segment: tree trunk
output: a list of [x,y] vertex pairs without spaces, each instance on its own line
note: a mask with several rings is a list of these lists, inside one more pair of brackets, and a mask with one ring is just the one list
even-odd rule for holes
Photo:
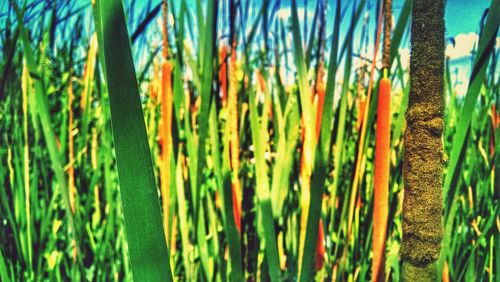
[[401,249],[401,257],[403,261],[403,281],[436,281],[436,261],[439,257],[443,233],[442,218],[442,187],[443,145],[442,141],[444,102],[443,96],[444,54],[444,0],[413,0],[413,19],[411,29],[411,36],[412,52],[410,62],[410,89],[409,104],[406,116],[407,125],[404,136],[404,144],[405,152],[403,168],[404,185],[403,218],[403,239]]

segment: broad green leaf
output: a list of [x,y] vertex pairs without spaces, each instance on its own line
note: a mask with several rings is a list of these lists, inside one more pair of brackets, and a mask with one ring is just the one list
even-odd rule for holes
[[124,12],[121,1],[102,0],[95,2],[99,7],[97,16],[100,27],[97,31],[102,39],[102,45],[99,46],[103,60],[109,94],[109,100],[113,138],[114,141],[126,233],[126,237],[134,281],[172,281],[169,256],[164,235],[161,212],[150,152],[134,67]]

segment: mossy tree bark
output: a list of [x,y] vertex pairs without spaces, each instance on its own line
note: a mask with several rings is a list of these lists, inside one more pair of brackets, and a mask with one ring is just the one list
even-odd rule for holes
[[411,27],[411,41],[412,47],[410,63],[410,92],[408,109],[406,114],[407,126],[404,136],[405,152],[403,168],[404,186],[405,184],[403,207],[403,240],[401,250],[401,255],[403,262],[403,281],[436,281],[436,262],[439,256],[443,234],[442,217],[442,187],[443,145],[442,141],[444,102],[443,96],[444,54],[444,0],[413,0],[413,19]]

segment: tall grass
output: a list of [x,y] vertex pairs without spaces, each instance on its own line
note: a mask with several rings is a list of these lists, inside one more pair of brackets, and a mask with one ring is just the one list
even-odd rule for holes
[[[164,16],[159,1],[148,4],[137,1],[91,1],[83,3],[56,1],[50,4],[34,0],[22,7],[9,0],[0,16],[4,29],[1,37],[0,134],[0,281],[77,281],[168,280],[193,281],[368,280],[372,278],[375,194],[375,151],[378,145],[379,95],[381,33],[382,1],[307,1],[315,10],[315,17],[302,17],[302,1],[168,1]],[[498,208],[499,105],[497,68],[498,52],[494,45],[498,31],[500,1],[494,0],[484,19],[477,18],[480,33],[467,95],[460,97],[451,82],[450,61],[446,65],[445,96],[446,108],[444,148],[450,158],[445,165],[444,206],[445,238],[437,272],[450,280],[497,280]],[[399,281],[401,269],[399,253],[402,237],[401,207],[403,194],[402,168],[404,120],[409,90],[408,72],[399,51],[408,37],[412,0],[405,0],[390,36],[387,80],[392,84],[388,133],[384,133],[388,146],[387,220],[385,244],[382,248],[385,279]],[[162,55],[162,42],[168,41],[168,56]],[[359,42],[354,36],[356,30],[363,30]]]

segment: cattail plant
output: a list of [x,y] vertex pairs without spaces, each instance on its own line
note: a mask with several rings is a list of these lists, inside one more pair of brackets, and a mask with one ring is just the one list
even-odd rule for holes
[[390,81],[387,77],[387,69],[384,69],[384,77],[380,80],[379,87],[377,114],[377,125],[376,132],[374,180],[373,230],[373,241],[372,245],[373,251],[372,274],[372,281],[383,281],[385,278],[384,272],[385,265],[384,261],[385,257],[385,246],[389,204],[388,205],[389,189],[390,157],[390,92],[391,88]]
[[159,128],[159,132],[161,148],[160,163],[161,186],[161,190],[163,201],[163,218],[166,242],[169,242],[170,234],[170,205],[169,205],[171,178],[170,171],[172,144],[172,105],[173,101],[172,96],[172,72],[173,64],[169,61],[168,25],[167,27],[168,12],[167,1],[164,0],[162,5],[163,17],[162,36],[163,34],[163,45],[162,54],[164,61],[161,67],[162,78],[161,91],[161,120]]
[[411,85],[408,108],[406,115],[407,125],[404,135],[404,141],[405,151],[403,165],[403,174],[405,186],[405,191],[403,205],[403,234],[401,250],[401,255],[403,262],[403,280],[408,281],[435,281],[437,276],[436,263],[439,256],[443,233],[442,210],[443,146],[442,142],[444,103],[443,97],[444,81],[444,1],[434,1],[420,0],[413,2],[413,19],[411,27],[412,56],[410,62],[410,81]]
[[241,231],[241,185],[239,177],[240,164],[239,155],[240,148],[239,150],[238,113],[238,87],[236,59],[237,59],[236,40],[233,40],[232,44],[230,61],[229,66],[229,81],[228,106],[230,145],[231,166],[232,172],[231,182],[233,202],[233,211],[237,228],[240,233]]
[[377,108],[376,137],[375,135],[375,158],[373,194],[373,232],[372,247],[373,251],[372,272],[372,281],[385,281],[385,253],[387,226],[389,206],[389,193],[390,163],[391,147],[390,143],[391,133],[391,83],[388,77],[388,73],[390,69],[390,49],[392,18],[392,0],[385,0],[383,5],[384,21],[384,39],[382,59],[383,75],[379,83],[379,88]]
[[[0,281],[36,280],[65,281],[285,281],[480,280],[496,281],[496,241],[500,163],[496,40],[500,0],[492,0],[487,13],[477,16],[479,40],[470,56],[473,61],[469,83],[449,71],[462,63],[449,53],[443,78],[440,55],[444,54],[442,1],[403,0],[391,28],[390,1],[329,1],[325,0],[289,1],[145,1],[94,0],[88,7],[73,1],[33,1],[20,9],[15,1],[7,1],[0,14],[2,29],[0,41],[0,272]],[[409,69],[403,53],[407,36],[412,36],[412,55]],[[468,85],[463,98],[457,88]]]
[[[367,127],[369,106],[365,106],[365,111],[363,115],[363,120],[361,124],[361,130],[358,141],[358,151],[356,159],[356,164],[354,170],[354,177],[352,186],[353,192],[350,197],[349,202],[349,207],[347,223],[347,229],[348,237],[351,238],[352,227],[352,223],[357,195],[358,188],[361,177],[362,172],[361,167],[362,166],[366,132],[367,132]],[[370,69],[370,75],[367,93],[366,101],[366,105],[370,105],[371,98],[373,87],[374,76],[379,45],[382,29],[383,9],[381,8],[378,17],[377,31],[375,41],[373,58],[372,63]],[[380,7],[384,7],[383,6],[383,2],[382,2]]]
[[226,106],[227,100],[227,80],[228,82],[227,75],[227,47],[228,46],[224,45],[220,48],[219,55],[219,61],[220,65],[219,74],[219,79],[221,86],[221,101],[223,106]]

